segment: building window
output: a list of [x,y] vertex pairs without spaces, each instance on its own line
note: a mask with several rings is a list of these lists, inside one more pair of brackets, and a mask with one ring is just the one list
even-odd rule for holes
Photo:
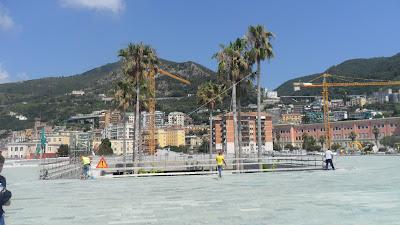
[[23,147],[20,147],[20,151],[23,151]]

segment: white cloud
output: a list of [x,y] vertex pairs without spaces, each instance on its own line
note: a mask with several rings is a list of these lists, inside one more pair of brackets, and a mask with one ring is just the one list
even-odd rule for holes
[[7,71],[4,68],[0,62],[0,83],[4,83],[8,82],[9,75]]
[[0,29],[6,30],[10,29],[14,27],[14,23],[13,19],[9,16],[8,9],[6,8],[0,3]]
[[60,2],[63,7],[78,8],[90,9],[100,11],[110,11],[116,14],[124,10],[125,7],[124,0],[60,0]]

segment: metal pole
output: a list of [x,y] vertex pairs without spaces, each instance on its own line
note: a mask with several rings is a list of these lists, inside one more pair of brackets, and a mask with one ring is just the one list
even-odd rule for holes
[[[124,169],[124,173],[126,173],[126,149],[127,151],[126,146],[127,148],[126,143],[126,121],[127,123],[126,119],[126,115],[124,112],[123,118],[124,126],[123,130],[124,128],[123,144],[123,159]],[[128,131],[128,136],[129,134],[129,129]]]

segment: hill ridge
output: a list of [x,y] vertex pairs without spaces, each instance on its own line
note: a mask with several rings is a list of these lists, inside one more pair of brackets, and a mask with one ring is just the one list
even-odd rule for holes
[[[389,81],[394,80],[400,80],[400,52],[392,56],[386,57],[358,58],[346,60],[339,64],[331,66],[323,72],[335,75],[345,76],[350,78],[359,78],[370,79],[385,80]],[[320,89],[303,89],[297,92],[293,91],[293,82],[297,82],[299,81],[306,82],[313,79],[322,74],[323,73],[314,73],[316,74],[307,75],[294,78],[284,82],[279,87],[275,89],[279,95],[313,95],[320,94]],[[350,88],[338,88],[350,94],[356,94],[371,93],[374,89],[361,87],[357,88],[352,87]]]

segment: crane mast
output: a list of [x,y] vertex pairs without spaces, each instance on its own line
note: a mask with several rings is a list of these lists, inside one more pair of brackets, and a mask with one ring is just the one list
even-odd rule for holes
[[189,81],[182,77],[168,72],[159,68],[151,68],[148,73],[150,94],[149,103],[148,109],[149,107],[149,126],[148,133],[149,131],[148,142],[148,148],[150,155],[154,155],[155,153],[156,144],[155,133],[156,126],[155,125],[155,106],[156,102],[155,97],[156,90],[155,85],[155,76],[157,73],[163,75],[164,75],[179,81],[185,84],[190,84],[190,81]]
[[324,112],[323,117],[324,123],[324,127],[326,134],[325,133],[327,146],[329,149],[331,145],[330,121],[329,116],[329,88],[328,84],[326,80],[326,76],[324,76],[323,79],[323,88],[322,92],[323,100],[323,110]]

